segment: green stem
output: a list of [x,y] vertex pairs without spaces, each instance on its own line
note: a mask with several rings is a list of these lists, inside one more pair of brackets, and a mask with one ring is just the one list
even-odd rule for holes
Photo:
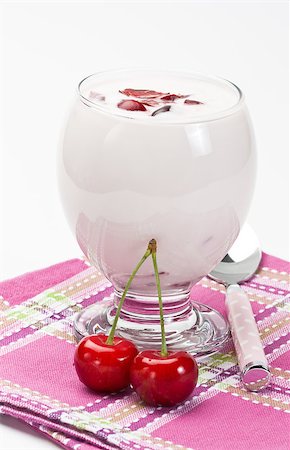
[[120,313],[122,307],[127,293],[130,287],[132,281],[138,271],[144,262],[150,255],[152,251],[150,241],[147,249],[145,253],[133,271],[125,287],[124,291],[120,300],[118,306],[116,313],[110,332],[106,341],[106,344],[111,345],[113,344],[114,337],[116,328]]
[[161,288],[159,274],[157,263],[156,254],[156,249],[157,245],[155,240],[155,245],[151,252],[152,257],[155,275],[158,294],[159,307],[160,315],[161,333],[162,341],[161,352],[161,356],[162,356],[166,357],[168,354],[166,341],[165,332],[164,318],[163,311],[162,297],[161,292]]

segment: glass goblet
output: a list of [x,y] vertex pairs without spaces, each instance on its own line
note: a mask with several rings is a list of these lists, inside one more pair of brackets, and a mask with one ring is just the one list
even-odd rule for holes
[[[65,127],[58,163],[60,193],[67,219],[85,256],[113,285],[115,297],[97,303],[81,311],[74,322],[77,339],[89,334],[109,331],[125,285],[133,269],[144,253],[151,238],[155,238],[158,246],[157,255],[162,292],[167,342],[171,349],[184,349],[198,355],[213,352],[228,339],[228,325],[222,315],[206,305],[206,296],[203,304],[190,300],[190,289],[223,258],[237,237],[246,217],[253,193],[256,171],[256,152],[251,123],[242,92],[234,84],[222,79],[196,74],[162,71],[123,70],[98,73],[88,77],[79,84],[78,94]],[[191,116],[175,115],[172,119],[168,111],[166,118],[144,115],[141,111],[133,112],[108,105],[100,93],[108,86],[118,86],[117,90],[132,86],[156,89],[167,93],[177,81],[187,86],[192,82],[222,90],[234,99],[231,105],[212,111],[203,104],[199,113]],[[135,277],[126,297],[118,324],[117,333],[134,341],[139,348],[160,347],[161,340],[158,298],[152,261],[148,258]],[[144,84],[147,79],[149,86]]]

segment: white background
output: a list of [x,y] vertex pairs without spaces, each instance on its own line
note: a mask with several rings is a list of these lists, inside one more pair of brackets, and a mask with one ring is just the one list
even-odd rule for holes
[[[255,195],[248,220],[258,234],[264,251],[289,260],[289,206],[288,127],[288,2],[134,2],[106,2],[89,3],[54,2],[48,3],[2,2],[2,86],[3,140],[1,150],[1,175],[2,198],[0,208],[1,219],[0,280],[66,259],[79,256],[80,252],[66,224],[58,197],[55,170],[56,153],[59,135],[78,82],[87,75],[100,70],[123,67],[153,67],[200,71],[215,74],[233,81],[244,90],[255,129],[259,159],[258,177]],[[0,426],[0,443],[8,450],[22,446],[31,449],[52,448],[53,444],[35,437],[20,424],[16,430],[16,421],[4,417]]]

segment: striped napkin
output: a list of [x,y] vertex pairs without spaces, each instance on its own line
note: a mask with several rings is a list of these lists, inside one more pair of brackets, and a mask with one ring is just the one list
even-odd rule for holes
[[[76,344],[73,334],[73,321],[75,314],[83,308],[106,297],[112,297],[112,286],[97,270],[78,258],[68,261],[0,283],[0,413],[16,417],[65,448],[78,450],[111,449],[199,450],[220,449],[231,450],[258,449],[289,450],[290,376],[289,350],[290,346],[289,263],[264,253],[261,265],[254,277],[242,286],[249,296],[272,373],[272,381],[268,388],[258,393],[245,391],[240,381],[236,357],[231,340],[223,351],[201,360],[198,385],[191,397],[184,404],[170,408],[145,406],[131,389],[112,395],[101,395],[90,391],[80,383],[73,368],[73,356]],[[205,278],[191,290],[192,299],[210,305],[224,314],[224,286]]]

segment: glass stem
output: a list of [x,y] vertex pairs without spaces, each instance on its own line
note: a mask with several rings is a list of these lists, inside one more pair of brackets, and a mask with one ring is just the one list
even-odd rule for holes
[[155,243],[155,248],[152,249],[152,254],[151,252],[152,257],[155,275],[158,294],[159,308],[160,314],[161,336],[162,338],[161,355],[162,356],[166,357],[168,354],[166,341],[165,332],[164,318],[163,311],[163,305],[162,301],[161,288],[159,274],[157,263],[156,254],[156,240]]
[[123,293],[118,305],[116,313],[110,332],[106,341],[106,344],[111,345],[113,344],[114,337],[117,324],[120,314],[121,309],[123,305],[126,295],[129,289],[133,279],[140,268],[146,259],[150,256],[151,252],[151,248],[149,243],[147,250],[139,262],[134,269],[126,285]]

